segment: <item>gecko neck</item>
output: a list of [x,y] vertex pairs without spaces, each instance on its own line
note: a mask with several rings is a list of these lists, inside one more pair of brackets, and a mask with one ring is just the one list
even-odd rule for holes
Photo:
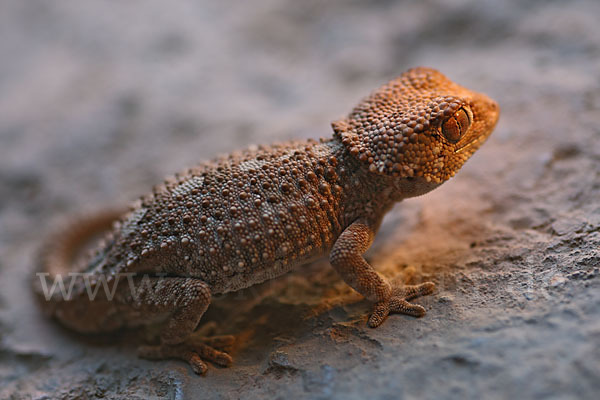
[[343,187],[345,196],[343,203],[341,220],[344,221],[343,225],[347,226],[358,219],[366,219],[374,225],[378,225],[385,214],[398,202],[408,198],[422,195],[438,187],[439,183],[428,182],[422,177],[402,178],[369,172],[367,164],[361,162],[351,155],[344,145],[336,138],[323,142],[323,145],[328,147],[328,153],[340,161],[336,169],[341,178],[339,184]]

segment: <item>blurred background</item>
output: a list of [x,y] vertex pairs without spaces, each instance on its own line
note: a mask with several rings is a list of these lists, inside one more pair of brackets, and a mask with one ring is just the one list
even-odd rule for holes
[[[400,1],[284,0],[167,2],[156,0],[116,2],[3,0],[0,4],[0,397],[5,398],[258,398],[265,396],[320,398],[594,398],[600,389],[600,116],[600,1]],[[206,159],[253,144],[331,135],[330,122],[344,116],[363,96],[408,68],[420,65],[434,67],[465,87],[486,93],[500,103],[502,114],[497,130],[455,179],[429,195],[394,208],[368,257],[387,276],[402,274],[409,280],[433,279],[441,289],[421,302],[429,311],[423,320],[394,315],[378,330],[368,330],[363,322],[370,305],[348,291],[324,262],[251,293],[252,303],[225,297],[206,318],[220,323],[218,332],[242,335],[232,369],[212,368],[206,378],[195,377],[186,365],[175,362],[151,363],[135,359],[136,335],[99,343],[71,335],[43,318],[30,297],[29,287],[36,251],[44,237],[68,215],[123,204],[145,193],[165,176]]]

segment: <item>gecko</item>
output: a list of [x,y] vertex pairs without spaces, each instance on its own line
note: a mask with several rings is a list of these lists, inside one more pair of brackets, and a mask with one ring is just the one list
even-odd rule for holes
[[[273,278],[328,254],[330,263],[345,282],[374,305],[366,324],[373,328],[380,326],[391,312],[421,317],[427,310],[409,300],[433,293],[435,285],[431,282],[407,286],[381,276],[362,256],[372,243],[386,213],[400,200],[426,194],[451,178],[492,133],[499,116],[499,104],[485,95],[462,87],[432,68],[419,67],[410,69],[364,98],[346,117],[332,123],[333,135],[328,139],[292,141],[266,146],[256,146],[189,168],[165,180],[123,212],[106,212],[81,218],[49,237],[40,254],[34,286],[42,310],[65,326],[80,333],[103,333],[123,328],[160,324],[160,343],[140,346],[137,354],[146,359],[180,359],[188,363],[195,373],[203,375],[208,371],[207,361],[227,368],[233,361],[226,350],[234,338],[227,336],[199,340],[193,335],[213,296],[243,289]],[[66,295],[58,291],[48,294],[45,280],[68,275],[71,289]],[[94,250],[74,261],[83,244],[100,232],[104,235]]]

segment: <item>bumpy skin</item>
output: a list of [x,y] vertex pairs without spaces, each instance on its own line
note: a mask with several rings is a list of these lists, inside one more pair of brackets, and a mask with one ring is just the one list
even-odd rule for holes
[[[368,323],[372,328],[380,325],[391,311],[422,317],[426,311],[421,307],[407,302],[412,298],[428,294],[434,290],[433,283],[402,287],[388,283],[361,257],[372,242],[385,213],[398,201],[426,193],[451,177],[492,132],[499,114],[498,105],[486,96],[464,89],[433,69],[417,68],[408,71],[364,99],[345,119],[333,123],[334,138],[320,142],[305,141],[253,148],[192,168],[168,180],[136,203],[116,222],[95,253],[74,267],[70,266],[79,242],[115,218],[111,213],[84,219],[48,243],[40,267],[52,277],[69,269],[85,273],[75,276],[72,293],[66,299],[56,292],[51,298],[44,298],[37,276],[35,285],[44,308],[65,325],[80,332],[99,332],[164,320],[160,345],[140,347],[140,355],[149,358],[180,358],[188,361],[197,373],[206,373],[205,359],[227,367],[232,359],[221,350],[231,344],[231,337],[200,341],[191,336],[213,295],[241,289],[278,276],[313,259],[329,254],[331,264],[348,284],[376,304]],[[109,298],[100,285],[115,287],[114,298]],[[89,297],[89,290],[100,289],[93,301]]]

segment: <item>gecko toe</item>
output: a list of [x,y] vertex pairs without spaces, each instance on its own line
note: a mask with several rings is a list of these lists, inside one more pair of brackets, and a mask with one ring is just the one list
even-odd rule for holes
[[192,347],[200,345],[205,345],[220,351],[227,353],[232,352],[236,340],[235,336],[231,335],[226,335],[214,336],[206,337],[198,336],[194,334],[189,337],[185,342]]
[[390,311],[390,305],[388,301],[383,301],[375,304],[373,308],[373,312],[369,318],[368,323],[369,327],[375,328],[381,325],[387,317]]
[[392,312],[404,314],[416,317],[421,317],[426,314],[426,310],[422,306],[410,303],[404,299],[395,297],[390,300],[390,311]]
[[432,282],[426,282],[421,284],[415,285],[401,285],[395,286],[392,290],[392,296],[402,298],[408,301],[415,298],[425,296],[431,294],[435,291],[435,284]]
[[208,366],[207,365],[201,358],[198,354],[192,352],[192,353],[189,359],[187,360],[190,366],[194,372],[198,375],[204,375],[206,374],[208,370]]

